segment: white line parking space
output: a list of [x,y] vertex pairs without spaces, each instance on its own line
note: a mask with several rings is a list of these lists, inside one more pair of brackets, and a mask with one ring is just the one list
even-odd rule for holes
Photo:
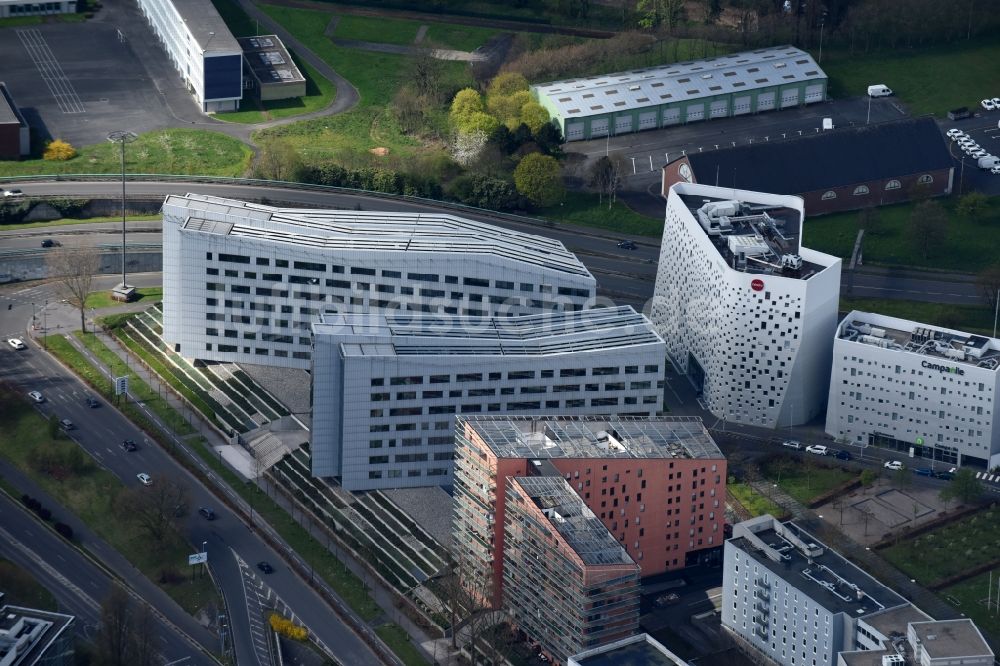
[[66,76],[59,63],[39,30],[35,29],[21,29],[16,32],[22,44],[34,63],[42,79],[55,99],[60,110],[65,114],[74,114],[86,112],[82,101],[77,94],[72,84]]

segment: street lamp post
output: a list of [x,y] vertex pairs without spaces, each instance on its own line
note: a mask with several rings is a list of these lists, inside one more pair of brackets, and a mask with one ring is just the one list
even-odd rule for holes
[[111,142],[120,144],[121,177],[122,191],[122,202],[121,206],[122,218],[122,284],[113,291],[119,292],[121,297],[127,301],[131,295],[131,288],[127,285],[126,276],[126,217],[125,164],[125,144],[134,142],[138,138],[135,133],[125,130],[118,130],[109,133],[107,138]]

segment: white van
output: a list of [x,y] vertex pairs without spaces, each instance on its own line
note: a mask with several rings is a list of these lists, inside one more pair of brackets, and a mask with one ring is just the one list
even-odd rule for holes
[[876,84],[874,85],[870,85],[867,90],[870,97],[878,97],[889,96],[893,94],[893,91],[884,84]]

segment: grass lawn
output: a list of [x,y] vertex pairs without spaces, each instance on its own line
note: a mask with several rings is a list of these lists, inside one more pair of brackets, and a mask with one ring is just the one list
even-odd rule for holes
[[495,29],[464,25],[441,23],[430,23],[424,42],[435,47],[452,49],[464,51],[473,51],[482,46],[491,38],[501,32]]
[[727,492],[732,496],[755,517],[766,514],[771,514],[772,516],[779,517],[785,514],[785,511],[778,505],[768,498],[753,490],[748,485],[741,483],[729,483],[727,486]]
[[863,298],[840,298],[839,305],[840,311],[846,313],[854,309],[912,320],[973,333],[992,335],[995,311],[987,306],[963,306],[929,302]]
[[[104,290],[92,292],[88,294],[85,304],[85,308],[91,308],[98,309],[122,305],[121,302],[113,300],[110,295],[110,291]],[[162,287],[144,287],[138,289],[135,297],[132,303],[143,301],[152,302],[162,299]]]
[[[928,258],[924,258],[915,246],[909,233],[913,203],[874,208],[873,214],[876,218],[864,235],[863,253],[865,262],[884,265],[925,267],[966,272],[977,272],[996,262],[1000,252],[1000,234],[996,233],[1000,218],[1000,197],[989,197],[987,210],[976,220],[958,214],[955,210],[957,200],[953,197],[937,200],[949,215],[947,240]],[[849,260],[859,228],[857,212],[847,212],[806,219],[802,242],[808,247],[835,255]]]
[[783,456],[778,456],[767,461],[761,468],[762,475],[770,483],[777,483],[779,487],[799,502],[807,504],[815,498],[848,481],[858,475],[838,467],[824,467],[817,464],[817,460],[810,458],[801,459]]
[[[1000,618],[997,614],[996,607],[996,586],[1000,571],[992,571],[992,577],[993,591],[992,595],[988,592],[991,581],[989,572],[976,576],[956,585],[941,590],[939,594],[947,601],[957,608],[960,612],[974,621],[980,630],[994,636],[1000,636]],[[993,610],[987,610],[986,601],[988,596],[993,596]]]
[[[248,168],[252,154],[249,148],[239,141],[217,132],[186,129],[168,129],[144,133],[126,149],[126,170],[131,173],[188,174],[229,176],[234,177],[242,176]],[[105,141],[94,145],[77,147],[79,154],[71,160],[59,162],[35,158],[18,161],[0,161],[0,176],[51,174],[63,173],[88,174],[120,173],[120,147]]]
[[[404,135],[387,109],[407,75],[408,59],[404,56],[336,47],[323,33],[330,16],[329,12],[261,5],[261,9],[296,36],[299,40],[333,67],[358,89],[362,99],[354,109],[335,116],[314,119],[258,132],[255,138],[262,139],[272,136],[283,137],[296,148],[305,163],[312,164],[333,160],[343,163],[363,159],[375,165],[393,167],[409,164],[408,158],[442,152],[441,146],[428,146],[416,138]],[[441,86],[449,98],[453,92],[473,82],[465,63],[443,62]],[[387,156],[377,158],[369,152],[376,148],[388,148]]]
[[217,119],[237,123],[256,123],[310,113],[324,108],[332,102],[336,93],[335,86],[312,67],[293,54],[293,58],[306,79],[306,93],[304,97],[261,102],[246,96],[241,104],[243,109],[235,112],[215,114]]
[[406,666],[425,666],[430,664],[422,655],[402,628],[392,623],[379,626],[375,631]]
[[[423,22],[396,18],[349,15],[341,15],[334,32],[334,38],[402,45],[413,45],[417,32]],[[328,14],[328,19],[333,16]]]
[[[64,218],[55,220],[13,224],[6,224],[0,225],[0,231],[12,231],[59,226],[108,222],[121,222],[121,217],[108,216],[110,217],[98,217],[83,219],[76,219]],[[160,221],[161,215],[138,215],[138,216],[126,216],[126,227],[131,222],[144,222],[153,220]]]
[[5,593],[4,602],[8,604],[28,607],[51,611],[59,611],[58,605],[53,595],[33,577],[29,571],[8,560],[0,559],[0,589]]
[[602,206],[596,194],[574,192],[568,194],[565,202],[536,212],[536,216],[558,222],[594,227],[623,234],[659,237],[663,230],[663,220],[651,218],[635,213],[619,200],[608,210],[606,199]]
[[1000,508],[995,506],[911,539],[907,539],[880,552],[883,557],[923,585],[928,585],[940,579],[957,574],[965,570],[988,562],[996,558],[1000,552]]
[[[77,444],[67,439],[52,437],[47,423],[41,415],[14,395],[0,397],[0,455],[16,466],[76,515],[149,578],[163,589],[190,615],[209,604],[221,605],[221,600],[208,577],[192,579],[187,567],[177,564],[185,562],[191,547],[178,532],[170,532],[161,544],[153,544],[146,533],[131,521],[124,520],[117,498],[126,488],[117,478],[97,465],[86,455],[75,471],[68,470],[58,478],[38,469],[33,462],[39,452],[64,457],[71,450],[79,451]],[[159,583],[161,573],[169,569],[177,582]]]
[[856,52],[853,56],[844,50],[825,49],[822,66],[829,78],[829,90],[832,98],[866,95],[867,86],[876,83],[887,84],[909,108],[913,115],[934,114],[943,118],[948,110],[963,106],[979,108],[980,99],[997,96],[1000,85],[1000,67],[995,66],[1000,59],[1000,44],[994,39],[991,43],[985,40],[954,43],[921,50],[915,54],[904,49],[866,53]]

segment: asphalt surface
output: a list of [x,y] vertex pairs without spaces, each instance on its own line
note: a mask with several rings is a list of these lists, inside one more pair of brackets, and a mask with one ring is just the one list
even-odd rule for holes
[[[233,512],[157,445],[145,439],[142,432],[101,398],[101,408],[91,409],[84,404],[84,396],[93,392],[23,334],[32,314],[32,305],[50,301],[46,323],[51,333],[70,330],[74,323],[74,312],[52,306],[59,300],[55,284],[31,287],[27,298],[16,290],[7,291],[1,301],[12,308],[0,307],[0,335],[5,339],[17,333],[30,347],[18,352],[4,343],[0,353],[0,364],[6,378],[25,391],[39,390],[47,400],[39,406],[44,413],[72,420],[78,426],[71,434],[95,459],[129,486],[139,485],[136,475],[141,472],[151,474],[154,483],[165,478],[175,479],[188,488],[192,512],[184,524],[185,536],[195,549],[205,541],[211,566],[228,604],[237,660],[243,664],[258,663],[255,645],[259,639],[249,621],[242,574],[234,553],[250,564],[268,560],[274,567],[275,572],[262,578],[306,626],[346,664],[372,664],[380,662],[364,642],[349,630],[310,587],[283,564],[281,555],[273,550]],[[209,522],[196,513],[199,506],[209,506],[215,510],[217,519]],[[132,453],[123,452],[118,445],[127,438],[137,442],[139,450]],[[97,289],[109,287],[115,280],[114,275],[99,278]],[[36,320],[41,324],[44,318],[39,313]],[[175,606],[173,612],[184,612]]]
[[[193,191],[204,194],[241,199],[265,197],[277,205],[351,209],[358,205],[367,210],[404,211],[443,211],[559,240],[584,263],[598,281],[598,295],[619,304],[626,304],[648,313],[654,289],[659,251],[658,238],[613,235],[606,231],[551,224],[529,218],[519,221],[472,212],[459,212],[443,209],[433,204],[318,191],[241,185],[162,183],[141,182],[127,184],[127,196],[153,198]],[[935,273],[909,270],[862,267],[853,273],[843,270],[842,294],[858,298],[883,298],[972,305],[982,305],[982,295],[972,275]],[[120,242],[115,235],[121,228],[114,223],[101,223],[28,230],[0,232],[0,249],[41,250],[41,238],[53,238],[65,244],[101,245]],[[119,183],[26,182],[18,184],[27,196],[76,196],[113,195],[121,192]],[[129,234],[130,244],[159,244],[158,222],[135,223],[135,228],[150,231]],[[626,236],[636,242],[637,250],[621,250],[615,242]]]

